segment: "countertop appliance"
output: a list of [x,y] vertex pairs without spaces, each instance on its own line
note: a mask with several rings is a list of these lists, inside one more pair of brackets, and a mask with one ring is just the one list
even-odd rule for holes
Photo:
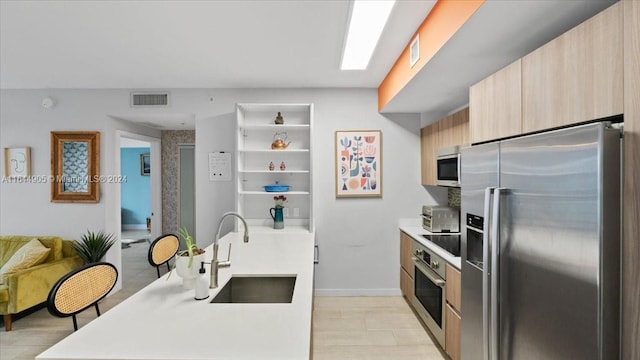
[[436,154],[437,174],[437,179],[436,184],[441,186],[456,187],[460,187],[459,175],[460,171],[460,146],[454,146],[438,149]]
[[461,353],[463,360],[530,359],[619,359],[619,350],[620,200],[621,131],[610,127],[608,123],[600,122],[469,147],[462,150],[462,212],[465,225],[462,234],[462,296]]
[[459,211],[453,208],[441,206],[425,206],[422,207],[422,220],[424,229],[433,233],[454,232],[459,232]]
[[412,302],[418,314],[432,334],[444,349],[445,343],[445,300],[446,279],[445,266],[446,262],[427,247],[413,240],[413,261],[415,269],[414,276],[414,292]]

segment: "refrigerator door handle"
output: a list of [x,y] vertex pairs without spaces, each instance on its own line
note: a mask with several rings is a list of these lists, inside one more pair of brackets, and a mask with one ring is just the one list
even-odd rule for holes
[[458,174],[457,184],[460,185],[461,185],[461,173],[462,175],[461,168],[461,155],[462,154],[458,153],[457,158],[457,171],[459,175]]
[[490,263],[489,258],[489,243],[490,209],[491,208],[490,204],[491,196],[495,189],[494,187],[488,187],[485,189],[484,210],[483,214],[484,218],[483,229],[483,246],[482,289],[482,297],[483,311],[482,315],[483,331],[483,348],[484,360],[490,360],[489,357],[489,315],[490,317],[489,308],[490,301],[489,294],[489,282],[490,276],[489,267]]
[[505,193],[505,188],[496,188],[494,193],[491,229],[493,236],[493,240],[491,244],[491,292],[490,296],[491,300],[490,317],[490,354],[492,360],[499,360],[498,352],[499,340],[499,276],[500,238],[499,228],[500,224],[500,195]]

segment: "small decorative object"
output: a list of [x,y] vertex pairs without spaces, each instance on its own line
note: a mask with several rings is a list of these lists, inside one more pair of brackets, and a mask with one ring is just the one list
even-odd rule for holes
[[286,149],[289,145],[292,142],[285,143],[288,137],[286,132],[276,132],[274,135],[274,140],[271,146],[271,148],[277,150]]
[[275,169],[275,166],[273,162],[270,162],[268,168],[271,172],[272,171]]
[[30,155],[30,147],[24,147],[20,148],[4,148],[5,162],[5,177],[27,177],[31,176]]
[[178,234],[185,240],[186,249],[179,251],[176,255],[176,259],[174,265],[177,275],[183,278],[183,289],[195,289],[195,279],[199,276],[198,267],[197,265],[205,261],[205,250],[198,247],[192,237],[188,232],[186,228],[183,227],[179,229]]
[[274,122],[279,125],[284,124],[284,120],[280,112],[278,112],[276,118]]
[[382,134],[380,130],[361,130],[357,131],[336,131],[335,138],[335,185],[336,197],[382,197]]
[[150,176],[151,170],[150,158],[150,154],[141,154],[140,157],[140,171],[142,176]]
[[283,209],[287,202],[287,198],[283,195],[277,195],[279,196],[274,196],[275,206],[274,208],[270,208],[270,214],[274,222],[273,229],[284,229],[284,222]]
[[286,169],[286,164],[283,162],[282,161],[279,167],[281,171],[287,170]]
[[85,264],[100,262],[107,252],[116,242],[116,238],[114,234],[108,234],[101,230],[97,233],[87,230],[87,233],[83,235],[80,240],[73,243],[73,247],[78,256],[82,259]]
[[279,181],[275,181],[275,184],[269,185],[264,186],[265,191],[268,192],[285,192],[289,191],[290,186],[289,185],[285,185],[279,184]]

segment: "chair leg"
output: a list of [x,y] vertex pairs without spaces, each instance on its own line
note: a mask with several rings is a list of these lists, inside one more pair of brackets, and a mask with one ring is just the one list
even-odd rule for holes
[[12,330],[12,318],[11,314],[5,314],[4,313],[3,318],[5,329],[7,332]]
[[157,273],[157,277],[160,278],[160,275],[159,266],[156,266]]
[[98,317],[101,315],[100,312],[97,301],[95,304],[96,312]]
[[170,267],[169,262],[166,263],[168,271],[170,272],[171,271]]
[[74,315],[76,314],[72,315],[73,323],[74,327],[74,331],[77,331],[78,327],[77,324],[76,315]]

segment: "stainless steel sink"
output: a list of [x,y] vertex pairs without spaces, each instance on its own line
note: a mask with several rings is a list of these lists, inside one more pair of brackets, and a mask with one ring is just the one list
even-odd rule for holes
[[255,275],[233,275],[220,291],[213,299],[210,303],[291,303],[296,280],[296,275],[282,275],[284,276],[272,275],[261,276]]

